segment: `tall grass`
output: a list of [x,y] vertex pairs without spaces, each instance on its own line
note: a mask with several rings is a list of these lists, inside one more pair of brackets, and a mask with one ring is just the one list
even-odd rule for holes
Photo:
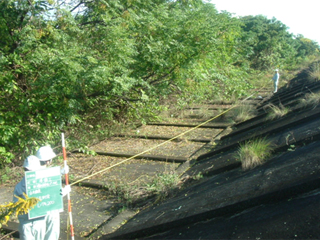
[[311,67],[309,71],[309,75],[311,79],[311,80],[318,81],[320,80],[320,63],[318,62],[316,63],[314,63]]
[[128,207],[133,203],[140,199],[144,199],[153,196],[157,196],[158,200],[164,199],[174,191],[179,186],[180,180],[178,173],[174,170],[165,170],[164,172],[158,173],[153,176],[141,175],[142,179],[139,182],[139,178],[130,183],[128,182],[122,181],[119,179],[109,182],[104,186],[107,190],[109,195],[115,197],[121,203]]
[[245,170],[251,169],[264,163],[264,162],[267,158],[271,156],[272,152],[272,147],[271,142],[266,139],[267,138],[264,138],[260,139],[250,140],[242,144],[241,143],[237,153],[242,165],[242,169]]
[[227,114],[228,116],[229,117],[230,117],[237,123],[244,121],[245,121],[252,118],[256,116],[256,111],[254,106],[249,104],[242,104],[232,110]]
[[270,108],[270,111],[267,116],[267,119],[273,120],[279,118],[283,117],[285,115],[290,112],[290,109],[285,107],[281,104],[278,106],[271,104],[267,106],[269,107],[267,108]]
[[308,93],[310,94],[306,94],[305,97],[300,100],[299,106],[303,107],[307,107],[312,106],[314,108],[318,106],[320,102],[320,93]]
[[150,192],[154,193],[158,195],[163,195],[161,196],[166,197],[173,189],[177,188],[177,186],[180,180],[179,175],[175,172],[166,172],[164,173],[160,173],[156,175],[156,176],[151,183],[147,185],[147,191]]

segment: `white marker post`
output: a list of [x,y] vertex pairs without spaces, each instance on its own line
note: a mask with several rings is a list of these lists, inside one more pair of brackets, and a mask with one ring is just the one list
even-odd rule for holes
[[[70,221],[71,239],[74,240],[74,233],[73,222],[72,215],[71,204],[70,193],[67,194],[68,204],[68,210]],[[62,133],[62,148],[63,152],[64,166],[66,169],[67,165],[67,161],[66,150],[65,146],[64,133]],[[69,185],[68,173],[65,174],[65,179],[66,185]]]

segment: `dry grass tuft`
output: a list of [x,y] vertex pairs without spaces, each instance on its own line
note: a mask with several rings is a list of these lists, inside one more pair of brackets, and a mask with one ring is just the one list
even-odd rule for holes
[[244,121],[245,121],[252,118],[256,116],[256,112],[254,106],[249,104],[242,104],[237,107],[230,111],[230,113],[228,114],[228,118],[229,116],[237,123]]
[[284,116],[290,112],[290,109],[285,107],[281,104],[278,106],[276,106],[272,104],[268,105],[268,107],[269,108],[272,110],[268,113],[267,118],[267,119],[272,120],[283,117]]
[[311,79],[311,80],[318,81],[320,80],[320,64],[319,62],[314,64],[313,64],[310,70],[309,71],[309,75]]
[[242,164],[242,169],[245,170],[251,169],[264,163],[264,162],[267,158],[271,156],[272,150],[271,142],[263,138],[264,139],[260,139],[252,140],[248,141],[243,144],[240,144],[240,146],[238,150],[238,155],[240,160]]
[[299,106],[303,107],[307,107],[312,106],[314,108],[318,106],[320,102],[320,93],[310,93],[305,95],[305,98],[301,99],[299,105]]

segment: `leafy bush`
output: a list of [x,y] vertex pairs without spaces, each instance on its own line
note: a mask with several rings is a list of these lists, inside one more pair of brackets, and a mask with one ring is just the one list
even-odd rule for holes
[[300,46],[286,30],[285,25],[275,20],[268,20],[263,17],[234,18],[228,12],[218,13],[213,4],[197,0],[185,1],[117,1],[82,1],[80,5],[76,0],[58,4],[53,1],[43,1],[6,0],[0,2],[0,33],[1,37],[0,46],[0,168],[7,166],[21,165],[21,159],[33,153],[40,145],[60,146],[60,132],[65,131],[70,148],[84,148],[89,144],[110,135],[114,126],[123,126],[138,121],[145,123],[151,118],[156,118],[160,108],[157,101],[173,92],[180,95],[179,102],[190,102],[213,101],[218,98],[224,101],[231,101],[247,95],[248,90],[253,89],[249,79],[250,66],[259,69],[267,69],[273,65],[281,66],[293,59],[299,46],[299,57],[303,57],[308,53],[316,52],[318,46],[303,39],[299,39]]

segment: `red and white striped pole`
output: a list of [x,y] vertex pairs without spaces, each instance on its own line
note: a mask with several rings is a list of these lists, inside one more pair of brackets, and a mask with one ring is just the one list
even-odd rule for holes
[[[70,193],[67,194],[68,204],[68,210],[70,222],[71,238],[73,240],[74,240],[74,231],[73,224],[72,213],[71,204]],[[67,165],[67,160],[65,144],[64,133],[62,133],[62,148],[63,152],[64,166],[66,169]],[[69,185],[68,173],[65,174],[65,179],[66,185]]]

